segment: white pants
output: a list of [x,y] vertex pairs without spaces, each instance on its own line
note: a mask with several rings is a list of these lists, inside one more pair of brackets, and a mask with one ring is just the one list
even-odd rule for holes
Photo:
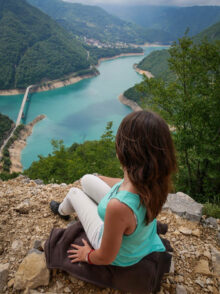
[[104,224],[102,220],[99,216],[97,210],[97,205],[104,196],[108,193],[111,188],[106,183],[96,176],[88,174],[88,175],[83,176],[81,180],[82,190],[75,188],[71,188],[59,207],[59,213],[62,215],[69,215],[75,211],[79,219],[82,224],[88,238],[90,242],[94,249],[99,249],[101,242],[101,230],[103,230],[103,226]]

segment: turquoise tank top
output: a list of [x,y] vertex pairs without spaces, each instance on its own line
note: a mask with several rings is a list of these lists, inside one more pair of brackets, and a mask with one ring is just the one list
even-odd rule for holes
[[[132,209],[136,217],[137,223],[136,229],[132,234],[128,235],[123,235],[122,243],[119,251],[115,259],[112,263],[112,265],[123,266],[123,267],[132,265],[139,262],[143,257],[155,251],[161,252],[166,250],[160,238],[157,233],[157,220],[155,219],[147,225],[145,220],[146,212],[146,208],[140,203],[140,199],[139,195],[126,191],[118,191],[119,188],[123,180],[122,181],[113,186],[111,190],[103,197],[98,206],[98,213],[101,219],[104,221],[107,206],[109,201],[114,198],[125,204]],[[100,234],[103,235],[103,229]]]

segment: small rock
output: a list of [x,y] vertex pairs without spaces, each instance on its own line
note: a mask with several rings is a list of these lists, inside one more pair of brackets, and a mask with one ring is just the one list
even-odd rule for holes
[[174,274],[175,268],[173,257],[172,256],[171,262],[170,269],[169,273],[172,274]]
[[43,180],[39,179],[37,179],[33,181],[38,185],[43,185],[44,184]]
[[200,259],[195,268],[195,273],[206,275],[212,275],[212,274],[209,269],[209,264],[207,260]]
[[196,278],[195,283],[196,283],[202,287],[203,289],[204,285],[204,284],[201,280],[197,279]]
[[176,289],[176,294],[187,294],[187,292],[184,286],[180,285],[177,284]]
[[20,251],[23,246],[23,242],[20,240],[15,240],[14,242],[13,240],[12,246],[12,250],[15,251]]
[[218,226],[217,220],[215,218],[211,217],[210,217],[206,219],[205,218],[205,223],[208,225],[213,226],[211,227],[217,228]]
[[213,294],[219,294],[219,287],[218,289],[215,287],[213,287]]
[[217,235],[217,240],[219,247],[220,245],[220,232],[218,232]]
[[213,285],[213,281],[209,278],[206,279],[206,284],[211,285]]
[[1,256],[4,252],[4,248],[2,244],[0,244],[0,254]]
[[206,257],[210,260],[211,260],[211,255],[209,251],[205,251],[205,253],[204,251],[202,255]]
[[211,250],[212,262],[214,273],[218,276],[220,276],[220,252],[213,246],[211,246]]
[[4,293],[3,292],[4,287],[8,284],[7,283],[9,271],[9,263],[5,263],[7,264],[0,264],[0,293]]
[[212,294],[213,292],[213,287],[209,285],[207,288]]
[[[40,294],[44,293],[42,289],[41,288],[41,292],[34,290],[28,290],[30,291],[26,294]],[[57,294],[54,292],[45,292],[45,294]],[[24,294],[25,294],[25,293],[24,292]]]
[[28,199],[24,201],[18,205],[15,209],[15,210],[21,214],[28,214],[30,209],[30,199],[29,201]]
[[26,177],[28,178],[23,179],[23,183],[30,183],[30,178]]
[[181,283],[184,281],[184,277],[180,275],[179,277],[178,275],[178,282]]
[[8,288],[11,288],[14,284],[14,278],[10,280],[9,280],[8,284]]
[[60,186],[62,187],[66,187],[68,185],[65,183],[61,183]]
[[198,237],[200,237],[201,233],[199,229],[196,229],[192,231],[192,235]]
[[25,257],[21,264],[19,266],[18,270],[15,275],[15,278],[14,289],[19,290],[28,289],[26,288],[32,289],[36,288],[40,286],[45,286],[49,284],[49,269],[48,271],[46,264],[45,257],[44,253],[38,254],[34,252]]
[[185,235],[191,235],[192,234],[192,230],[189,229],[185,227],[181,226],[179,229],[180,232]]
[[78,281],[75,277],[71,276],[69,276],[69,280],[74,284],[78,283]]
[[82,281],[78,281],[78,285],[81,287],[82,287],[86,284]]
[[69,287],[65,287],[64,290],[65,293],[71,293],[72,292],[70,288]]
[[28,255],[32,254],[33,253],[40,254],[41,256],[42,252],[42,251],[39,250],[34,248],[32,248],[28,251]]
[[42,245],[42,240],[35,240],[33,244],[33,248],[39,250],[40,251],[44,251]]
[[60,290],[62,287],[63,289],[63,284],[59,281],[57,281],[56,284],[57,289]]
[[58,188],[60,186],[57,184],[52,184],[52,186],[50,187],[54,188]]

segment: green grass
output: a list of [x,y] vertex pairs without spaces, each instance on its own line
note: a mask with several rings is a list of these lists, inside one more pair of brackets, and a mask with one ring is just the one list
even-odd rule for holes
[[205,203],[204,206],[203,210],[203,214],[208,215],[206,216],[211,216],[215,218],[220,218],[220,206],[219,204]]

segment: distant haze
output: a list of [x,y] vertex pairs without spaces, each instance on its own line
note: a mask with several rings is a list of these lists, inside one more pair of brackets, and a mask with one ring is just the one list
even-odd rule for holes
[[220,1],[218,0],[63,0],[63,1],[79,3],[94,5],[103,4],[110,4],[117,5],[117,4],[124,5],[152,5],[171,6],[197,6],[195,5],[202,6],[211,6],[216,5],[220,6]]

